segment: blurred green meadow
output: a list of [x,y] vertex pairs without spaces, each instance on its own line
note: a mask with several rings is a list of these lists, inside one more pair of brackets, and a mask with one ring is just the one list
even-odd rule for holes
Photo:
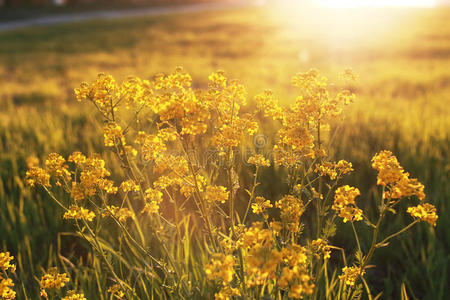
[[[270,6],[156,17],[145,17],[32,28],[0,33],[0,250],[9,251],[15,256],[18,267],[17,277],[24,285],[17,287],[18,299],[36,299],[40,287],[33,276],[49,266],[79,264],[75,280],[88,299],[101,299],[99,286],[105,279],[83,263],[92,255],[86,246],[64,232],[71,231],[71,225],[61,219],[62,211],[43,193],[25,187],[26,158],[32,154],[42,158],[50,152],[58,152],[66,156],[75,150],[101,153],[103,140],[100,122],[91,106],[78,103],[75,99],[73,89],[83,81],[92,81],[99,72],[111,74],[120,81],[131,75],[149,79],[159,72],[169,73],[180,65],[193,76],[195,88],[206,87],[209,73],[222,68],[230,78],[237,78],[247,87],[249,102],[257,94],[267,89],[273,90],[281,103],[288,104],[294,102],[298,91],[290,84],[291,76],[315,67],[338,88],[344,85],[338,75],[349,66],[359,75],[358,81],[350,87],[357,95],[357,100],[345,110],[344,119],[331,128],[332,142],[329,148],[331,159],[345,159],[352,162],[358,176],[350,176],[346,182],[361,189],[361,209],[375,210],[376,174],[369,161],[378,150],[387,149],[393,151],[405,169],[424,184],[428,200],[437,207],[439,219],[434,229],[422,223],[374,255],[376,269],[367,275],[377,292],[384,290],[383,299],[400,299],[400,285],[404,283],[410,299],[445,299],[449,295],[450,223],[449,210],[450,188],[450,9],[441,8],[427,9],[398,8],[327,10],[277,8]],[[403,213],[392,217],[385,232],[392,232],[408,223],[410,217]],[[337,237],[331,242],[342,247],[352,243]],[[268,125],[264,133],[274,139],[274,130]],[[362,242],[366,247],[370,242],[368,235]]]

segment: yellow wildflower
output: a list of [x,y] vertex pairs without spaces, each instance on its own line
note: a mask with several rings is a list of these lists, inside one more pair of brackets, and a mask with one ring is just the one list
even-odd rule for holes
[[106,216],[112,216],[117,219],[121,222],[125,222],[128,218],[134,218],[134,215],[132,211],[131,211],[127,208],[120,208],[113,205],[109,206],[106,206],[106,209],[103,214],[104,218]]
[[331,208],[340,214],[338,215],[343,218],[343,222],[352,221],[350,222],[362,220],[362,210],[357,207],[355,202],[355,198],[360,195],[359,189],[346,185],[338,188],[335,192],[334,202]]
[[57,181],[57,185],[59,184],[59,180],[61,179],[63,180],[70,181],[71,177],[71,175],[69,171],[68,172],[68,167],[65,163],[66,161],[62,156],[57,153],[52,153],[48,155],[48,157],[45,162],[45,169],[47,173],[56,177]]
[[96,80],[90,84],[86,83],[82,83],[79,88],[75,89],[76,97],[78,101],[82,101],[89,100],[95,103],[97,107],[103,114],[107,115],[111,113],[112,111],[117,109],[115,105],[118,100],[120,96],[120,91],[114,79],[111,75],[107,75],[103,73],[99,73]]
[[157,135],[149,135],[142,131],[139,131],[137,137],[135,141],[137,144],[141,145],[141,149],[144,160],[149,161],[155,159],[168,149],[163,139]]
[[16,267],[13,263],[12,265],[11,262],[14,258],[12,255],[11,257],[9,252],[0,252],[0,269],[4,272],[6,272],[9,268],[11,272],[15,272]]
[[76,205],[72,205],[66,213],[64,214],[63,218],[66,219],[84,219],[88,221],[92,221],[95,217],[95,214],[87,209]]
[[72,182],[72,197],[76,200],[80,200],[86,197],[95,195],[98,189],[102,190],[108,193],[112,194],[116,193],[118,189],[111,180],[104,178],[110,176],[110,172],[105,168],[105,161],[97,155],[87,158],[79,152],[74,152],[69,158],[69,162],[74,162],[81,171],[80,177],[80,182]]
[[438,216],[436,213],[436,209],[434,205],[428,203],[424,203],[426,204],[415,206],[417,207],[409,207],[407,210],[408,214],[409,212],[413,218],[416,218],[422,221],[425,221],[434,226],[436,226],[436,222],[438,218]]
[[269,167],[270,165],[270,164],[269,160],[264,157],[264,156],[259,154],[255,154],[249,158],[247,162],[250,164],[252,164],[258,167]]
[[121,299],[122,298],[126,295],[125,294],[122,290],[119,284],[115,284],[111,286],[110,286],[107,291],[109,293],[111,293],[111,296]]
[[119,141],[122,145],[126,144],[124,135],[121,126],[114,122],[110,122],[103,128],[104,136],[104,142],[105,146],[110,147],[112,147],[119,144]]
[[77,293],[73,290],[71,290],[67,292],[66,296],[61,299],[62,300],[86,300],[86,299],[83,293]]
[[273,232],[275,236],[278,236],[281,232],[283,228],[283,226],[281,222],[275,221],[271,221],[269,225]]
[[0,298],[6,300],[15,299],[16,297],[16,292],[11,288],[15,286],[11,278],[2,279],[0,275]]
[[31,167],[26,173],[26,183],[32,187],[36,185],[36,184],[41,185],[45,187],[50,187],[50,176],[44,169],[37,167]]
[[155,189],[150,188],[145,191],[145,199],[146,201],[145,206],[142,212],[145,213],[151,214],[156,213],[159,211],[159,206],[162,201],[162,196],[163,196],[162,192],[159,191]]
[[274,98],[274,94],[271,90],[267,90],[263,93],[258,95],[255,98],[257,105],[258,110],[262,112],[263,113],[265,117],[271,117],[275,120],[276,119],[280,119],[280,121],[283,117],[283,111],[281,107],[279,107],[277,102]]
[[322,255],[323,253],[324,259],[329,259],[330,257],[331,250],[326,241],[320,238],[317,239],[312,241],[311,245],[313,253],[319,258],[321,254]]
[[332,180],[333,180],[342,175],[350,172],[353,171],[352,165],[351,163],[344,160],[340,160],[339,162],[324,162],[323,164],[316,166],[315,172],[319,174],[319,176],[327,176]]
[[271,200],[267,200],[263,197],[257,197],[254,199],[255,203],[251,205],[253,213],[258,214],[260,214],[264,212],[268,209],[273,207],[273,206],[270,201]]
[[86,161],[86,156],[81,153],[82,152],[76,151],[69,156],[68,160],[69,162],[73,162],[78,166],[80,167],[84,165]]
[[278,280],[278,286],[285,288],[289,288],[289,296],[292,298],[301,298],[305,295],[309,295],[312,293],[314,285],[311,281],[311,277],[308,275],[307,262],[307,253],[305,248],[296,244],[292,244],[281,249],[281,253],[283,264],[282,271]]
[[228,199],[229,193],[226,188],[227,187],[221,186],[217,186],[211,185],[213,186],[208,186],[206,187],[205,198],[209,203],[219,202],[221,203],[225,203]]
[[140,185],[138,184],[133,180],[130,179],[123,182],[122,183],[120,187],[125,193],[133,191],[136,192],[140,191]]
[[361,273],[361,268],[354,266],[350,267],[344,267],[342,270],[343,275],[339,275],[339,279],[344,281],[345,284],[353,287],[357,279],[365,274],[364,270],[363,269]]
[[69,278],[68,278],[66,273],[58,273],[58,272],[57,268],[51,268],[41,277],[40,282],[41,294],[46,296],[46,290],[58,290],[65,286],[66,283],[69,282]]
[[215,253],[212,257],[209,264],[205,265],[205,272],[207,276],[210,280],[222,280],[222,286],[226,286],[232,281],[234,273],[234,268],[235,260],[232,255],[227,255],[220,253]]
[[409,178],[409,173],[405,172],[394,155],[390,151],[384,150],[377,154],[372,159],[372,167],[378,171],[377,184],[387,186],[389,191],[386,192],[387,197],[390,197],[394,199],[398,199],[415,195],[421,200],[425,199],[424,186],[417,179]]
[[154,92],[150,81],[134,77],[130,77],[121,84],[120,89],[120,94],[125,105],[125,109],[129,109],[133,106],[138,105],[141,107],[145,105],[152,107],[154,103],[153,98]]
[[218,300],[229,300],[233,298],[233,296],[241,296],[240,290],[236,288],[233,288],[229,286],[223,286],[219,292],[214,295],[215,298],[213,299]]
[[244,233],[242,237],[241,244],[245,249],[251,248],[253,249],[262,247],[266,247],[266,246],[270,248],[274,242],[271,230],[263,229],[263,222],[254,222],[251,227],[247,228]]
[[300,198],[290,195],[286,195],[276,202],[276,207],[281,210],[280,216],[283,223],[288,230],[295,233],[299,231],[299,219],[301,215],[302,215],[304,211],[304,207],[303,203]]

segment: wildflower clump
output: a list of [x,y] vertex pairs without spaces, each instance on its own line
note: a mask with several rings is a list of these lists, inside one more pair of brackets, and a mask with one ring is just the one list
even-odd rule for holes
[[111,297],[112,299],[112,297],[116,298],[121,299],[125,296],[125,294],[122,289],[120,285],[121,284],[114,284],[108,288],[107,292],[110,293]]
[[0,299],[10,300],[16,298],[16,293],[13,289],[14,283],[11,278],[7,277],[9,272],[14,273],[16,269],[16,265],[11,263],[14,258],[9,252],[0,252],[0,271],[1,269],[0,276]]
[[209,279],[220,280],[223,286],[227,286],[233,279],[234,273],[234,267],[235,261],[234,257],[230,255],[220,254],[215,254],[212,258],[209,264],[207,264],[205,268],[205,272]]
[[66,296],[61,299],[64,300],[86,300],[86,299],[83,293],[77,293],[76,291],[72,290],[71,290],[67,292]]
[[[343,111],[344,106],[354,101],[355,95],[349,90],[329,89],[328,80],[315,69],[295,75],[291,81],[299,95],[290,107],[280,107],[273,91],[265,91],[255,97],[256,109],[249,106],[247,92],[242,84],[226,77],[222,70],[209,75],[206,89],[194,89],[191,76],[180,67],[170,74],[157,74],[150,81],[132,77],[119,84],[111,75],[101,74],[91,83],[83,83],[75,90],[77,101],[93,103],[103,121],[103,145],[115,155],[74,152],[67,158],[52,152],[41,167],[35,157],[29,158],[26,179],[30,186],[41,185],[64,211],[63,218],[74,220],[78,235],[93,249],[95,260],[115,283],[107,289],[110,298],[145,299],[150,297],[175,298],[255,299],[310,298],[352,299],[360,296],[367,268],[376,249],[387,246],[389,241],[420,221],[435,225],[438,217],[435,206],[425,202],[424,186],[403,169],[395,156],[389,151],[383,151],[373,156],[372,165],[378,172],[377,183],[381,188],[380,197],[376,197],[378,214],[366,214],[355,202],[361,193],[358,188],[341,184],[342,178],[354,170],[352,163],[345,160],[329,161],[326,145],[330,138],[326,132]],[[415,220],[396,233],[383,237],[381,230],[385,217],[402,199],[417,197],[421,204],[406,210]],[[70,280],[66,274],[51,268],[40,280],[42,297],[59,290]],[[346,228],[355,239],[355,248],[349,256],[343,249],[349,247],[332,238],[337,233],[336,217],[342,218]],[[260,125],[261,118],[269,118],[277,128],[274,142],[268,143]],[[14,299],[11,280],[0,276],[2,296]],[[372,234],[371,245],[360,243],[360,229]],[[63,299],[85,299],[83,293],[69,291]],[[0,256],[1,270],[10,268],[8,255]],[[357,79],[348,69],[343,76],[348,80]],[[363,285],[368,298],[373,298],[368,284]],[[255,142],[254,135],[263,139],[263,143]],[[353,222],[364,220],[357,229]]]
[[338,212],[340,217],[342,217],[344,223],[348,221],[357,221],[362,220],[362,210],[357,207],[355,202],[355,198],[360,195],[360,191],[357,188],[346,185],[341,187],[336,190],[333,204],[332,209]]
[[408,173],[401,167],[396,157],[389,151],[382,151],[375,155],[372,160],[372,167],[378,171],[377,184],[387,187],[387,196],[393,199],[399,199],[403,197],[417,196],[421,200],[425,199],[424,186],[416,179],[410,178]]
[[350,267],[344,267],[342,270],[342,275],[339,275],[339,279],[342,280],[345,284],[350,286],[354,286],[357,279],[363,275],[364,275],[364,271],[361,271],[361,268],[354,266]]
[[95,217],[95,213],[92,212],[85,208],[74,205],[73,205],[69,207],[68,211],[64,214],[63,218],[66,219],[74,219],[78,220],[83,219],[88,221],[92,221]]
[[48,290],[52,291],[56,291],[59,290],[66,285],[66,283],[70,281],[66,273],[59,273],[57,268],[50,268],[41,278],[39,282],[40,284],[41,292],[41,296],[48,298],[48,294],[47,292]]
[[260,154],[257,154],[250,157],[247,162],[258,167],[269,167],[270,165],[270,161]]
[[431,226],[436,226],[436,222],[438,218],[438,216],[436,213],[436,209],[433,204],[425,203],[423,205],[419,205],[415,207],[408,207],[407,212],[414,218],[416,218],[422,221],[428,222]]
[[267,200],[263,197],[259,196],[254,199],[255,203],[251,205],[253,213],[258,214],[264,213],[269,209],[273,207],[270,200]]
[[335,163],[329,162],[325,162],[320,165],[317,166],[315,170],[320,176],[328,176],[331,180],[335,180],[337,177],[341,177],[342,175],[350,173],[353,170],[351,162],[348,162],[344,160],[340,160],[339,162]]

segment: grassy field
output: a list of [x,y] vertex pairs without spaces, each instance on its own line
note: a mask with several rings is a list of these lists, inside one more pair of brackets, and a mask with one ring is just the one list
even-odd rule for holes
[[[427,196],[436,206],[440,217],[434,231],[423,223],[407,234],[407,238],[394,241],[389,249],[378,252],[374,258],[378,270],[369,276],[378,291],[385,290],[383,299],[398,299],[402,281],[412,299],[444,299],[450,292],[447,285],[449,279],[450,219],[448,215],[450,192],[449,178],[450,170],[450,9],[383,9],[310,12],[308,8],[298,11],[269,8],[253,8],[232,11],[110,21],[101,21],[0,33],[0,249],[11,251],[17,257],[19,276],[32,299],[39,287],[31,275],[41,268],[60,263],[66,258],[76,261],[80,245],[65,242],[71,237],[58,232],[70,231],[70,226],[57,217],[61,213],[53,202],[43,194],[36,194],[24,187],[25,159],[32,154],[42,157],[51,152],[70,153],[75,149],[86,151],[100,151],[102,143],[101,127],[92,109],[75,101],[73,90],[80,82],[93,80],[98,72],[110,73],[120,80],[132,75],[149,78],[160,72],[170,72],[177,66],[183,66],[193,77],[197,87],[206,87],[208,74],[217,69],[224,69],[229,77],[238,78],[248,88],[249,98],[266,89],[274,90],[281,103],[288,104],[295,100],[296,90],[290,84],[291,77],[297,72],[317,68],[339,86],[338,74],[349,65],[360,77],[352,88],[359,98],[346,110],[344,123],[331,129],[336,133],[331,149],[332,157],[352,161],[359,176],[350,177],[347,182],[361,189],[363,207],[370,207],[377,176],[370,166],[370,158],[381,149],[393,150],[406,170],[425,184]],[[95,282],[89,283],[90,270],[81,268],[77,275],[88,299],[97,299]],[[392,232],[409,221],[396,216],[386,230]],[[363,243],[370,243],[367,236]]]

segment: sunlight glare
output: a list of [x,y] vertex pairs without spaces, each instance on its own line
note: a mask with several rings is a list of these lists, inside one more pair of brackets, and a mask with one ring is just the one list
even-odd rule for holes
[[315,0],[316,3],[322,6],[333,7],[339,8],[340,7],[400,7],[435,7],[435,0]]

